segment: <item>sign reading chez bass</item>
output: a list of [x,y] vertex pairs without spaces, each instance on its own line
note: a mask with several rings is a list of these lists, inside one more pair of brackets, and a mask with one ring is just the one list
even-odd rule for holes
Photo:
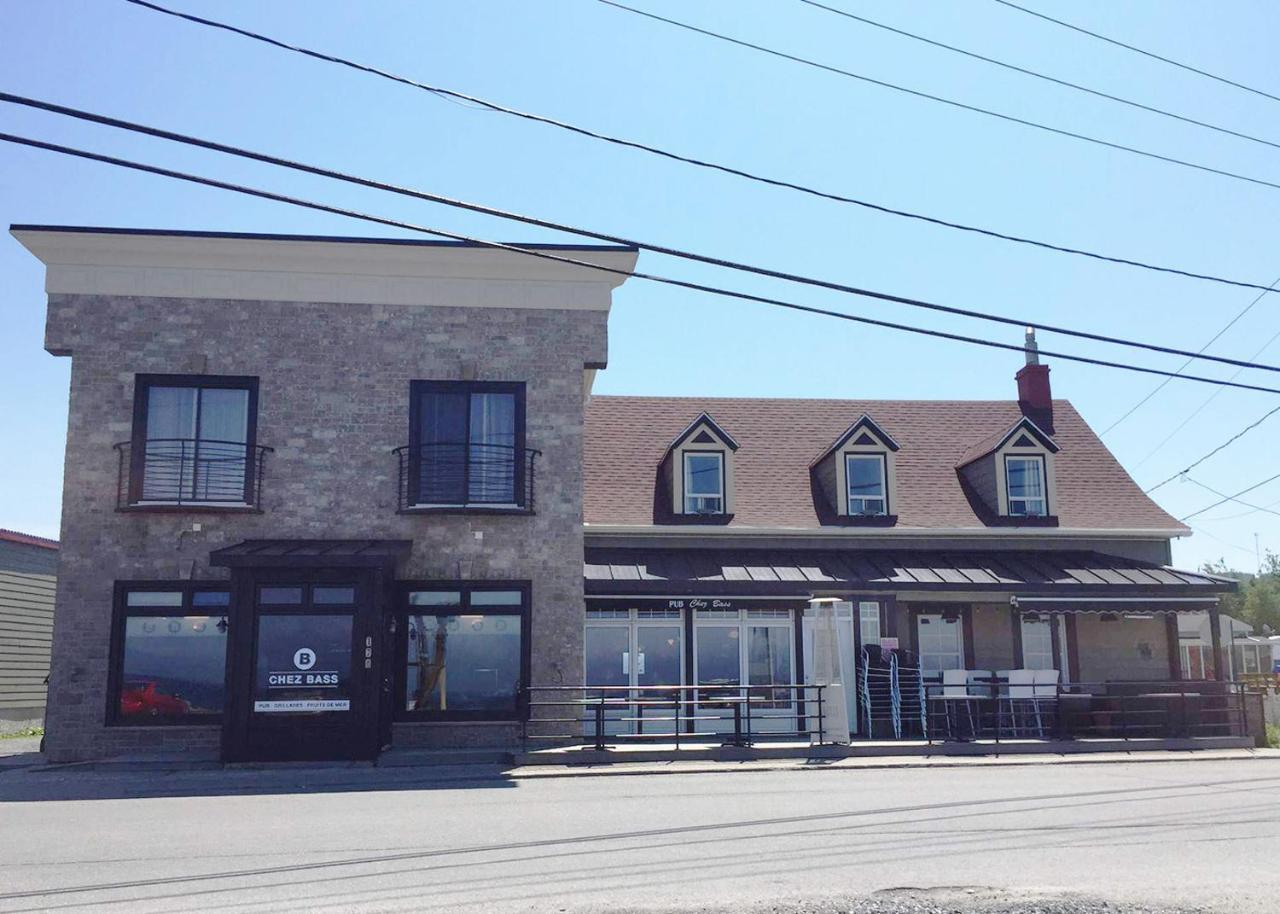
[[[342,685],[342,676],[338,670],[315,670],[316,653],[308,647],[297,649],[293,656],[294,670],[268,671],[265,678],[265,685],[268,691],[281,690],[308,692],[319,689],[336,690]],[[267,713],[278,712],[345,711],[350,709],[350,699],[311,697],[298,696],[289,698],[282,697],[254,701],[254,711]]]

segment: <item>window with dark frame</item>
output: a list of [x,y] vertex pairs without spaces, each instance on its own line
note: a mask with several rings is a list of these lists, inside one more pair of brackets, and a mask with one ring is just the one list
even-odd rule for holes
[[115,595],[107,721],[113,725],[216,724],[221,721],[226,695],[226,656],[230,590],[225,584],[180,582],[117,583]]
[[258,383],[257,378],[196,375],[140,375],[136,377],[128,488],[130,505],[246,505],[253,501],[255,465],[256,414]]
[[718,515],[725,513],[725,487],[724,454],[718,451],[685,451],[683,457],[684,513],[692,515]]
[[887,514],[887,484],[886,461],[884,454],[866,454],[852,453],[846,455],[847,512],[851,516],[881,516]]
[[1008,512],[1009,516],[1041,517],[1048,515],[1045,463],[1044,457],[1039,455],[1032,456],[1006,456],[1005,460]]
[[403,593],[399,634],[399,686],[396,712],[401,719],[518,720],[522,713],[522,689],[528,683],[529,650],[527,625],[529,602],[527,583],[434,584],[406,584]]
[[517,382],[414,381],[411,386],[411,430],[409,496],[410,505],[460,507],[475,506],[524,508],[525,384]]

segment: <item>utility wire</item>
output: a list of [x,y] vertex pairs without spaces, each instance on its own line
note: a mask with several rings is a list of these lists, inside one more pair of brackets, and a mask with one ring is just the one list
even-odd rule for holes
[[1043,20],[1173,66],[1275,101],[1280,101],[1280,96],[1267,92],[1172,59],[1047,15],[1006,0],[995,0],[995,2]]
[[1269,411],[1221,444],[1183,469],[1171,475],[1155,485],[1145,490],[1145,494],[1150,494],[1177,478],[1184,475],[1233,443],[1280,411],[1280,406]]
[[618,244],[625,244],[655,253],[718,267],[896,304],[1019,327],[1033,324],[1044,330],[1083,339],[1231,365],[1280,373],[1280,367],[1217,356],[1210,356],[1145,342],[1035,322],[1022,317],[1010,317],[865,289],[835,282],[733,261],[555,222],[331,170],[234,146],[1,91],[0,101],[38,109],[86,121],[258,161],[290,169],[483,214]]
[[1225,495],[1218,501],[1204,508],[1198,510],[1181,518],[1179,518],[1180,522],[1184,522],[1229,501],[1236,501],[1239,497],[1257,489],[1280,478],[1280,473],[1254,484],[1231,495]]
[[731,166],[700,159],[639,142],[603,133],[545,116],[512,108],[475,96],[423,83],[367,65],[292,44],[222,22],[173,10],[145,0],[123,0],[136,6],[193,23],[228,32],[284,50],[372,75],[430,93],[441,98],[464,101],[485,109],[553,127],[595,140],[643,152],[673,161],[730,175],[768,186],[792,191],[835,202],[853,205],[878,213],[917,221],[936,226],[1109,263],[1244,288],[1266,289],[1257,284],[1070,247],[891,207],[789,181],[763,176]]
[[1005,113],[899,85],[734,37],[622,4],[613,0],[596,0],[605,5],[698,34],[827,72],[964,110],[1081,141],[1196,170],[1275,189],[1280,189],[1279,183],[1238,173],[1052,126]]
[[1211,123],[1049,75],[917,34],[813,0],[799,0],[801,3],[889,32],[970,58],[1067,88],[1213,131],[1279,149],[1280,143]]
[[[1229,515],[1223,515],[1212,517],[1207,517],[1201,518],[1202,522],[1214,522],[1234,520],[1253,515],[1257,513],[1256,509]],[[1280,506],[1280,500],[1277,500],[1260,507],[1264,510],[1268,510]]]
[[1230,496],[1212,487],[1193,479],[1188,476],[1186,480],[1194,485],[1226,500],[1253,509],[1251,513],[1264,512],[1280,516],[1280,511],[1273,510],[1269,507],[1256,505],[1233,496]]
[[[1161,380],[1154,388],[1122,415],[1105,428],[1099,435],[1105,436],[1131,416],[1135,412],[1157,395],[1172,380],[1168,378]],[[1229,321],[1208,341],[1196,352],[1202,354],[1257,305],[1268,292],[1264,291],[1256,297]],[[1178,370],[1179,374],[1193,363],[1194,359],[1187,359]],[[1271,283],[1270,289],[1274,290],[1280,282],[1280,276]]]
[[[8,133],[0,133],[0,141],[40,149],[205,186],[383,225],[419,232],[622,277],[634,277],[641,280],[680,288],[873,326],[1006,351],[1023,353],[1022,346],[840,312],[644,272],[614,268],[540,250],[493,241],[362,212],[223,181]],[[1173,374],[1164,370],[1041,349],[1041,355],[1086,364],[1161,376]],[[1224,381],[1207,377],[1183,374],[1177,377],[1194,382],[1279,394],[1280,389]]]

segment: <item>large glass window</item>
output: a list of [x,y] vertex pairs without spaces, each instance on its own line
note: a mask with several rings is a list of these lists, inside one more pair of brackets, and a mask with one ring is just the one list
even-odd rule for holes
[[923,614],[918,617],[917,628],[921,669],[926,673],[937,673],[944,670],[965,669],[962,624],[959,617],[939,614]]
[[887,513],[885,458],[879,454],[848,454],[846,458],[846,468],[848,512],[851,516],[879,516]]
[[202,378],[144,375],[137,382],[130,499],[134,502],[183,503],[247,503],[253,469],[251,455],[257,379],[212,377]]
[[224,707],[227,618],[230,596],[227,590],[204,590],[181,584],[169,589],[122,589],[117,601],[113,678],[114,682],[111,717],[115,723],[151,724],[174,723],[214,723],[219,719]]
[[1045,464],[1042,456],[1020,457],[1009,456],[1005,458],[1007,485],[1008,512],[1010,516],[1045,516],[1047,512],[1047,503],[1045,481]]
[[1024,669],[1043,670],[1051,670],[1057,667],[1054,656],[1053,639],[1051,626],[1053,623],[1049,617],[1023,616],[1021,620],[1022,655],[1022,665]]
[[716,515],[724,513],[724,487],[723,454],[718,452],[685,452],[683,469],[684,481],[684,514]]
[[461,382],[415,382],[412,389],[413,424],[416,439],[413,444],[412,493],[415,504],[442,506],[488,505],[522,505],[522,493],[524,384]]
[[410,589],[404,618],[402,711],[409,716],[445,718],[512,719],[519,715],[521,690],[526,681],[525,622],[527,615],[527,592],[524,588],[450,587],[446,589]]
[[859,622],[861,643],[864,647],[872,645],[879,646],[881,639],[881,627],[880,604],[874,601],[863,601],[858,603],[859,611]]

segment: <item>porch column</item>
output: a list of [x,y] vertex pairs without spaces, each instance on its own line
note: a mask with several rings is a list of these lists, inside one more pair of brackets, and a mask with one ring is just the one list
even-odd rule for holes
[[1178,616],[1176,612],[1165,613],[1167,648],[1169,663],[1169,672],[1171,680],[1178,681],[1183,680],[1183,672],[1181,666],[1180,641],[1179,637]]
[[1222,681],[1227,678],[1226,671],[1227,671],[1221,639],[1220,622],[1220,612],[1218,607],[1215,603],[1208,611],[1211,634],[1212,653],[1214,662],[1214,680]]

